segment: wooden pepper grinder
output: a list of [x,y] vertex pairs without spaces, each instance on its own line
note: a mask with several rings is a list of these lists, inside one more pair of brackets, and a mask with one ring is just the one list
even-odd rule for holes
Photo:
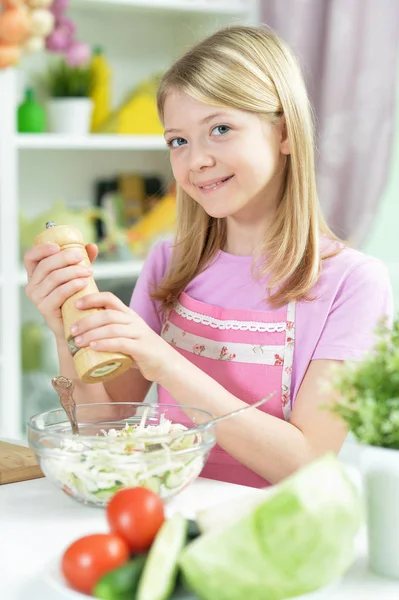
[[[80,348],[76,346],[70,330],[73,324],[85,316],[96,313],[99,309],[95,308],[84,310],[77,309],[75,304],[77,299],[86,295],[99,292],[98,288],[93,277],[90,277],[88,283],[84,289],[77,292],[65,301],[61,308],[63,320],[65,336],[70,351],[72,355],[78,376],[83,383],[94,383],[103,382],[121,374],[132,366],[132,359],[121,353],[98,352],[89,347]],[[46,222],[46,229],[35,238],[35,245],[46,243],[54,243],[60,246],[61,250],[77,249],[84,257],[80,264],[90,267],[90,261],[86,251],[84,238],[79,230],[67,225],[56,226],[54,222]]]

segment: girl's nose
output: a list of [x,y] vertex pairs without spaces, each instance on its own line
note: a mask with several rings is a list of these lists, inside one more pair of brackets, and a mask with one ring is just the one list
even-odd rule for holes
[[190,170],[195,171],[200,171],[205,168],[214,166],[216,161],[214,157],[209,148],[204,145],[192,145],[191,148],[189,160],[190,164]]

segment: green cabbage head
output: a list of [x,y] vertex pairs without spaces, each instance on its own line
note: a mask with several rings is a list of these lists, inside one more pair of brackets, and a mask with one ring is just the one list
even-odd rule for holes
[[343,574],[351,564],[353,557],[354,540],[362,520],[363,511],[358,492],[343,467],[333,455],[327,455],[300,470],[280,484],[273,487],[269,496],[260,500],[260,504],[233,523],[202,535],[184,549],[180,558],[180,565],[186,585],[204,600],[280,600],[311,592],[328,584]]

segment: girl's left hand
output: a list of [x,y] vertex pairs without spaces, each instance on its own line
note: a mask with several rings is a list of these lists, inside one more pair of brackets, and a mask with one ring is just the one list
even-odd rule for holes
[[100,292],[82,297],[76,303],[76,307],[82,310],[97,308],[104,309],[80,319],[71,329],[75,344],[79,347],[89,346],[98,351],[119,352],[131,356],[136,366],[147,380],[159,383],[174,358],[175,350],[146,324],[145,321],[113,294],[108,292]]

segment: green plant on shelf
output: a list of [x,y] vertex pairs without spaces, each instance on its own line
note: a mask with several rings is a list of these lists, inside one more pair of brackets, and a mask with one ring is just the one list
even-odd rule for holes
[[378,327],[378,340],[372,352],[361,362],[356,363],[350,362],[339,368],[332,387],[338,392],[339,399],[335,401],[331,409],[345,421],[357,440],[362,444],[399,450],[399,316],[395,319],[392,330],[384,323]]
[[55,98],[78,98],[89,97],[93,86],[94,78],[93,70],[90,65],[78,66],[70,66],[62,59],[50,65],[43,81],[44,88],[49,96]]

